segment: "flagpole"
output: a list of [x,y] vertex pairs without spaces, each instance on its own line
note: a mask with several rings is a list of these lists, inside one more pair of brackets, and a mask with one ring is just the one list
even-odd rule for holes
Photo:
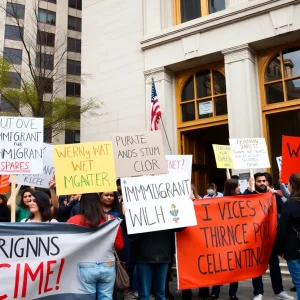
[[171,154],[172,154],[172,149],[170,145],[170,144],[166,131],[163,121],[162,117],[160,117],[160,118],[164,132],[166,137],[167,141]]

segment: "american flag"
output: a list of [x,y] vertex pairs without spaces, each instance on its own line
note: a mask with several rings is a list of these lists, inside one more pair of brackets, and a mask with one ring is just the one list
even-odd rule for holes
[[154,78],[152,78],[152,84],[151,101],[152,105],[151,114],[151,126],[150,130],[153,131],[159,130],[158,129],[158,123],[161,116],[162,115],[159,103],[154,81]]

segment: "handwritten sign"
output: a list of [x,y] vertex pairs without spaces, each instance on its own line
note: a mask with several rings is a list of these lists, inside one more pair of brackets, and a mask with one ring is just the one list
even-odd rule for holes
[[232,156],[232,152],[230,146],[224,145],[216,145],[216,144],[212,146],[214,151],[217,167],[217,168],[234,169],[233,159]]
[[231,150],[232,148],[234,167],[236,169],[244,169],[265,168],[269,168],[270,164],[265,139],[263,138],[245,138],[241,139],[229,139]]
[[156,231],[197,225],[193,203],[189,197],[191,184],[188,176],[184,173],[173,174],[154,176],[144,176],[133,178],[121,178],[123,199],[127,209],[126,216],[126,223],[129,234]]
[[54,163],[53,150],[53,146],[48,144],[44,144],[44,155],[43,174],[32,174],[20,175],[16,175],[16,183],[18,184],[37,187],[46,188],[48,188],[50,179],[52,178],[55,172]]
[[8,192],[10,187],[9,178],[11,176],[7,175],[0,175],[0,193],[6,193]]
[[179,289],[191,289],[201,287],[220,285],[232,282],[236,282],[251,278],[255,278],[261,275],[266,271],[276,234],[276,228],[277,214],[275,197],[270,193],[263,194],[218,198],[218,201],[211,199],[194,200],[195,209],[198,223],[198,226],[188,228],[183,231],[176,234],[177,246],[177,263],[179,282]]
[[75,144],[59,145],[54,145],[54,156],[57,195],[77,194],[110,191],[116,191],[116,181],[114,161],[112,147],[112,143],[108,141],[106,142],[96,142]]
[[282,156],[278,157],[276,157],[276,161],[278,166],[279,172],[281,172],[282,166]]
[[113,135],[113,146],[116,168],[116,173],[117,177],[123,177],[147,175],[154,175],[167,173],[167,168],[166,161],[161,132],[159,131],[151,131],[147,132],[118,134],[120,135]]
[[0,117],[0,174],[39,174],[43,172],[43,134],[44,122],[42,118],[7,117]]
[[193,156],[191,155],[166,155],[166,159],[168,171],[169,174],[180,173],[184,173],[188,175],[191,182],[192,166],[192,160]]
[[281,179],[284,183],[288,183],[290,175],[294,173],[300,173],[300,137],[292,136],[283,136],[282,139],[282,164]]

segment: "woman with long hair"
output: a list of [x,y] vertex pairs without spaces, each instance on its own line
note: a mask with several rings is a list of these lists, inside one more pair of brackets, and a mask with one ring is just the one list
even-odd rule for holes
[[4,194],[0,194],[0,222],[10,222],[11,218],[10,217],[10,212],[7,206],[8,199],[7,198]]
[[28,218],[22,220],[21,222],[57,222],[57,220],[53,218],[53,215],[51,209],[51,205],[49,200],[49,196],[45,193],[40,191],[32,192],[32,196],[30,200],[29,207],[30,214]]
[[122,211],[122,207],[119,201],[118,194],[117,192],[103,192],[101,193],[100,194],[100,202],[102,209],[104,212],[104,213],[112,216],[116,218],[122,218],[123,216]]
[[[224,188],[223,196],[239,196],[240,194],[240,187],[239,182],[237,179],[231,178],[232,179],[227,179],[225,183]],[[229,298],[233,300],[238,300],[238,299],[236,295],[238,288],[238,282],[233,282],[235,283],[230,283],[229,294]],[[214,286],[213,285],[211,294],[208,299],[210,300],[214,300],[219,299],[220,290],[220,286]]]
[[[110,250],[106,257],[111,257],[111,261],[105,262],[83,262],[78,265],[78,277],[82,284],[84,290],[89,293],[96,294],[98,299],[109,300],[113,299],[114,286],[116,274],[115,265],[114,250],[119,251],[122,249],[124,244],[121,227],[119,226],[114,245]],[[104,223],[111,218],[105,214],[100,203],[99,194],[95,193],[81,195],[80,203],[79,214],[72,217],[66,222],[69,223],[91,228],[96,228]]]
[[277,230],[277,235],[275,243],[278,255],[281,259],[284,258],[287,262],[288,267],[294,284],[296,288],[297,294],[297,299],[300,299],[300,231],[300,174],[292,174],[289,179],[288,188],[290,195],[289,199],[285,203],[282,210]]

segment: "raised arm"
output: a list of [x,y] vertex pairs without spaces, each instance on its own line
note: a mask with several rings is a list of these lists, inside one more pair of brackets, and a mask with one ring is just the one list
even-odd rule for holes
[[[8,200],[7,205],[9,209],[10,210],[11,210],[12,200],[14,196],[15,198],[18,194],[22,185],[18,184],[15,190],[15,195],[11,194],[11,195]],[[18,209],[16,205],[16,211],[17,213],[17,209]]]
[[54,174],[52,178],[49,182],[49,187],[51,196],[52,210],[57,209],[58,209],[59,205],[58,197],[57,197],[55,189],[55,176]]

